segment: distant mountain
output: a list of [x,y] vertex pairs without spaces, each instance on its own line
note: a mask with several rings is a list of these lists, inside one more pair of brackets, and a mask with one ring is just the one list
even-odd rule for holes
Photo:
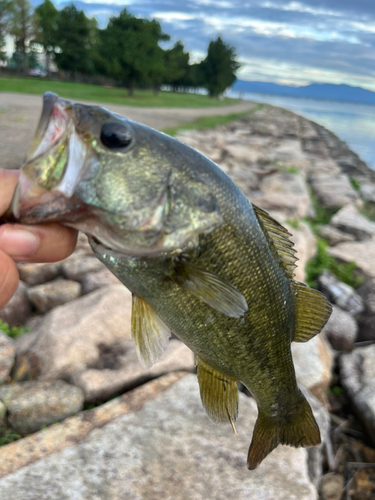
[[346,85],[322,84],[314,84],[298,87],[286,86],[265,82],[237,80],[232,87],[233,91],[256,93],[297,97],[331,100],[371,104],[375,104],[375,92],[370,91],[359,87],[354,87]]

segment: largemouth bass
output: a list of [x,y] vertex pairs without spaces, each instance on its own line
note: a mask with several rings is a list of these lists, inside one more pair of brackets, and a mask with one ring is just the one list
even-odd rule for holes
[[248,455],[248,467],[253,470],[279,443],[300,447],[320,444],[320,434],[309,404],[297,385],[291,353],[291,341],[306,342],[320,331],[330,316],[331,307],[323,295],[294,280],[295,256],[289,232],[264,211],[251,204],[240,190],[218,166],[196,151],[170,137],[97,106],[75,104],[47,92],[39,125],[29,150],[11,206],[14,217],[23,223],[36,223],[53,220],[78,229],[87,234],[94,253],[133,293],[132,333],[140,359],[146,367],[154,363],[166,347],[171,331],[195,352],[201,400],[208,414],[213,421],[235,423],[238,411],[238,380],[247,387],[257,402],[258,414]]

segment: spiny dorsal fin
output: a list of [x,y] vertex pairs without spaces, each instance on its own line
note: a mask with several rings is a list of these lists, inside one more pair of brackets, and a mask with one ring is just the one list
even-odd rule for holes
[[156,362],[167,346],[171,331],[156,314],[154,310],[150,307],[148,303],[138,296],[133,294],[132,299],[132,310],[131,327],[132,337],[135,343],[137,355],[141,363],[144,367],[148,368]]
[[294,342],[306,342],[320,332],[330,317],[332,310],[332,306],[324,296],[318,291],[307,287],[305,284],[294,281],[292,283],[292,287],[295,293],[296,317],[296,325],[294,337]]
[[230,422],[235,433],[234,423],[238,414],[238,390],[236,380],[228,377],[215,369],[206,363],[196,355],[197,375],[202,403],[209,417],[216,422]]
[[272,242],[281,261],[281,263],[287,277],[293,280],[294,276],[294,270],[296,266],[295,262],[298,260],[295,256],[296,251],[293,249],[294,244],[290,240],[291,233],[267,213],[267,212],[253,204],[253,208],[257,216],[259,222],[267,239]]
[[243,316],[248,309],[248,306],[245,298],[232,284],[215,274],[201,269],[187,262],[180,262],[177,272],[178,274],[176,279],[179,284],[187,288],[188,290],[213,308],[230,317],[237,318]]

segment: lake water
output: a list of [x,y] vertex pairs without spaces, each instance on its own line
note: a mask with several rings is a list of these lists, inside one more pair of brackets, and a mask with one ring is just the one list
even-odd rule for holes
[[[243,99],[260,102],[282,107],[290,110],[322,125],[333,132],[364,160],[370,168],[375,169],[375,105],[368,105],[351,103],[310,99],[277,96],[253,93],[240,93]],[[238,98],[239,92],[231,92],[230,96]]]

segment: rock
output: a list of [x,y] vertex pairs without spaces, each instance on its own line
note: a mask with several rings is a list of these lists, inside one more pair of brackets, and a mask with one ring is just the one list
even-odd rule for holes
[[329,386],[331,378],[331,373],[333,362],[333,355],[327,342],[322,335],[318,335],[305,343],[292,342],[292,354],[298,383],[308,388],[315,397],[324,404],[326,404],[326,397],[325,393]]
[[355,237],[351,234],[346,233],[335,228],[330,225],[324,225],[319,230],[320,235],[324,238],[327,239],[330,245],[333,246],[343,242],[355,241]]
[[315,256],[316,252],[316,238],[309,225],[302,221],[298,221],[298,225],[297,229],[284,222],[284,225],[292,235],[290,238],[295,244],[296,256],[298,258],[297,267],[294,271],[296,281],[305,282],[305,269],[307,262]]
[[17,339],[17,352],[32,351],[40,361],[41,369],[40,380],[62,378],[70,380],[84,390],[86,402],[102,401],[117,393],[143,383],[151,378],[172,371],[194,369],[194,361],[192,352],[178,340],[171,340],[169,346],[159,361],[149,370],[143,369],[137,358],[134,343],[131,337],[130,321],[131,313],[131,293],[121,285],[110,285],[63,306],[58,307],[46,315],[37,330]]
[[108,269],[104,269],[101,271],[87,274],[82,281],[82,296],[103,287],[114,284],[119,284],[120,282]]
[[313,210],[310,198],[306,184],[302,175],[288,173],[286,172],[280,172],[266,177],[260,184],[261,195],[253,198],[253,203],[268,211],[275,212],[283,212],[286,218],[299,218],[313,215]]
[[0,428],[6,426],[6,407],[4,403],[0,401]]
[[151,379],[156,378],[173,371],[188,371],[192,372],[194,369],[194,354],[183,343],[178,340],[171,340],[168,347],[161,357],[159,361],[150,368],[146,370],[141,366],[132,343],[122,352],[118,345],[117,350],[108,348],[101,351],[96,366],[89,367],[84,371],[74,374],[72,378],[73,383],[84,391],[85,395],[85,402],[90,403],[108,400],[113,394],[120,393],[142,384]]
[[30,301],[36,308],[39,312],[44,313],[52,309],[57,306],[64,304],[77,298],[81,295],[81,285],[75,281],[60,279],[56,280],[29,288],[27,292]]
[[31,306],[27,296],[27,287],[24,282],[20,281],[17,289],[15,293],[11,299],[0,311],[0,320],[7,323],[10,327],[24,325],[30,316],[31,314]]
[[375,278],[375,240],[372,240],[364,242],[342,243],[334,247],[327,248],[328,253],[342,261],[347,262],[355,262],[358,270],[368,278]]
[[375,184],[361,184],[360,187],[360,194],[363,199],[370,202],[375,203]]
[[358,329],[357,323],[349,313],[344,311],[337,306],[333,306],[332,314],[323,331],[329,342],[333,348],[338,351],[349,351],[352,347],[357,337]]
[[375,344],[366,347],[356,348],[353,352],[342,355],[340,359],[340,367],[341,381],[354,408],[358,417],[364,424],[374,444],[375,442]]
[[60,262],[56,263],[45,263],[41,264],[29,263],[21,263],[17,264],[18,269],[21,280],[32,286],[48,282],[55,278],[59,275],[61,268],[61,263]]
[[361,297],[354,289],[354,288],[340,281],[328,270],[324,270],[318,278],[318,283],[320,289],[330,301],[337,305],[342,309],[349,312],[353,316],[363,311],[364,307],[363,301]]
[[358,294],[362,297],[364,304],[364,309],[363,313],[359,316],[358,320],[360,329],[359,340],[375,340],[375,279],[371,279],[363,285],[358,289]]
[[334,473],[329,473],[322,476],[320,484],[320,491],[322,500],[341,500],[344,489],[344,478],[342,475]]
[[2,331],[0,329],[0,384],[6,381],[12,369],[14,363],[16,350],[14,344],[13,340]]
[[17,354],[14,366],[11,375],[12,381],[19,382],[27,381],[32,380],[38,378],[41,372],[41,368],[39,359],[36,354],[29,350],[27,350]]
[[358,195],[351,184],[347,175],[343,174],[337,174],[333,175],[330,173],[317,173],[312,177],[311,182],[312,188],[320,203],[327,208],[337,208],[354,202],[358,199]]
[[356,207],[350,204],[343,207],[332,217],[330,224],[340,230],[353,235],[357,240],[361,241],[369,239],[375,235],[375,223],[370,221],[358,211]]
[[259,500],[317,500],[317,492],[309,478],[306,450],[280,446],[267,457],[258,469],[249,473],[246,467],[246,455],[257,413],[255,401],[240,393],[240,415],[236,425],[240,439],[235,439],[229,425],[216,425],[209,421],[201,405],[196,377],[189,375],[164,390],[158,387],[169,382],[167,377],[152,382],[98,408],[8,446],[0,449],[0,470],[13,472],[0,480],[0,496],[9,500],[34,500],[36,490],[39,500],[54,500],[58,498],[85,498],[106,500],[120,498],[163,500],[177,500],[213,498],[218,500],[255,498]]
[[84,396],[82,390],[66,383],[61,381],[33,381],[16,384],[8,385],[0,387],[0,400],[6,405],[8,417],[8,422],[16,433],[23,435],[39,430],[43,425],[49,425],[62,420],[83,409]]
[[62,273],[67,280],[82,281],[87,274],[102,271],[107,268],[93,255],[83,255],[79,253],[75,252],[72,256],[65,260],[62,264]]

